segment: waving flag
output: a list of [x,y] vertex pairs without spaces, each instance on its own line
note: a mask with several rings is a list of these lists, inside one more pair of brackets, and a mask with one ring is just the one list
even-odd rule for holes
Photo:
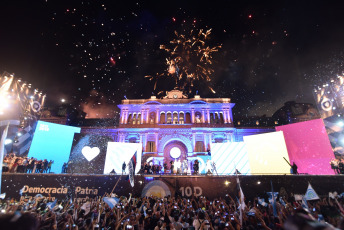
[[263,205],[261,206],[267,207],[268,205],[265,201],[265,199],[263,198],[259,198],[258,196],[258,204]]
[[119,198],[114,198],[104,197],[103,200],[106,204],[108,204],[111,209],[113,209],[117,204],[119,202]]
[[[270,204],[273,204],[273,199],[272,192],[267,192],[268,196],[269,196],[268,200]],[[276,199],[279,193],[278,192],[274,192],[274,194],[273,194],[276,201]]]
[[[277,198],[273,189],[273,185],[271,180],[270,183],[271,181],[271,185],[272,193],[271,191],[272,199],[273,213],[274,217],[277,217],[277,213],[276,202],[276,198]],[[277,194],[278,196],[278,193]]]
[[136,165],[137,157],[137,150],[131,159],[130,158],[129,165],[129,181],[132,187],[134,187],[134,178]]
[[305,196],[304,196],[306,200],[315,200],[320,199],[316,192],[315,191],[312,187],[310,183],[309,183]]
[[54,208],[56,204],[57,200],[56,198],[53,202],[46,203],[48,204],[46,205],[50,210]]
[[286,204],[282,197],[281,198],[280,196],[279,201],[283,206],[286,206]]

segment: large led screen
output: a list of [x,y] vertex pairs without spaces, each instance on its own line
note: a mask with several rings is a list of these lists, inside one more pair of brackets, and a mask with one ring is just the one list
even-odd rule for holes
[[289,160],[288,154],[286,146],[284,139],[283,132],[274,132],[272,133],[268,133],[248,136],[244,136],[244,141],[247,147],[248,154],[251,171],[251,174],[290,174],[290,166],[285,160]]
[[111,142],[113,139],[109,136],[101,136],[89,134],[75,134],[74,136],[71,154],[70,153],[68,168],[67,172],[72,173],[80,173],[99,174],[103,174],[105,161],[108,142]]
[[242,174],[246,175],[251,173],[248,155],[246,146],[244,142],[228,142],[226,143],[217,143],[211,144],[211,160],[215,163],[218,174],[223,175],[231,174],[235,174],[235,168]]
[[335,173],[331,168],[329,163],[334,156],[330,142],[322,119],[314,120],[281,126],[276,127],[276,130],[280,130],[283,131],[291,163],[295,162],[298,167],[298,172],[316,175],[331,175]]
[[56,173],[61,173],[63,164],[68,161],[71,149],[74,134],[80,132],[80,128],[40,121],[38,121],[32,143],[29,152],[28,157],[33,157],[38,159],[36,160],[42,160],[47,159],[48,161],[53,160],[54,162],[51,168],[51,172]]
[[[113,142],[109,142],[107,148],[107,150],[104,170],[104,174],[108,174],[113,170],[118,174],[122,174],[122,166],[124,161],[127,165],[129,161],[136,152],[137,157],[137,161],[135,173],[139,172],[141,168],[142,148],[142,144],[140,143],[131,143]],[[125,175],[126,174],[128,174],[128,167],[126,167]]]

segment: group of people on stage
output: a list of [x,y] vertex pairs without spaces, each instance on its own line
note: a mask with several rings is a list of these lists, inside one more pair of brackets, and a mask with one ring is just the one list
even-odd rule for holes
[[51,167],[54,162],[53,160],[48,161],[47,159],[41,160],[36,160],[38,159],[32,157],[30,158],[26,156],[18,156],[17,157],[15,153],[10,153],[6,155],[5,154],[2,166],[3,172],[18,173],[50,173],[51,169]]
[[336,174],[344,174],[344,159],[342,158],[339,159],[335,158],[330,161],[331,168],[334,170]]
[[[189,163],[187,159],[183,160],[182,161],[178,159],[179,160],[172,160],[169,162],[164,162],[163,166],[161,166],[160,162],[159,164],[155,164],[152,162],[148,163],[144,162],[141,168],[141,173],[144,174],[191,174],[191,167],[193,170],[193,174],[197,175],[198,173],[199,175],[200,165],[199,161],[195,158],[194,162],[189,165]],[[211,174],[215,173],[214,170],[215,165],[212,161],[208,160],[207,159],[206,168],[206,174]],[[125,169],[125,163],[123,163],[122,170],[122,174]]]

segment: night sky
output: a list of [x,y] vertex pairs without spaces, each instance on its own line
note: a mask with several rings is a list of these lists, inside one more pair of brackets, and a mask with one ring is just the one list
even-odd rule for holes
[[167,53],[159,49],[160,44],[167,44],[175,37],[174,31],[181,33],[194,29],[213,29],[208,42],[210,46],[222,45],[221,49],[213,55],[213,67],[215,71],[210,84],[216,91],[215,95],[201,83],[193,90],[203,97],[230,97],[236,105],[233,111],[236,116],[253,115],[265,115],[270,116],[287,101],[307,102],[314,103],[312,92],[315,85],[325,83],[343,72],[344,30],[344,3],[340,1],[173,1],[59,1],[46,0],[26,1],[6,0],[0,2],[0,73],[6,71],[30,83],[47,94],[47,105],[59,105],[61,97],[74,107],[90,111],[99,116],[113,116],[112,112],[125,96],[129,99],[148,98],[162,90],[174,89],[168,80],[159,80],[157,90],[153,90],[154,83],[143,76],[165,72]]

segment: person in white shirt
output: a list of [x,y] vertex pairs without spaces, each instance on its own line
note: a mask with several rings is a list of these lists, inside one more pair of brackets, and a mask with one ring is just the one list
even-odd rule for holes
[[[209,221],[205,219],[205,215],[204,211],[199,211],[198,214],[198,218],[195,218],[193,222],[193,226],[195,229],[196,230],[208,230],[210,227]],[[203,228],[200,227],[204,226],[203,227]]]

